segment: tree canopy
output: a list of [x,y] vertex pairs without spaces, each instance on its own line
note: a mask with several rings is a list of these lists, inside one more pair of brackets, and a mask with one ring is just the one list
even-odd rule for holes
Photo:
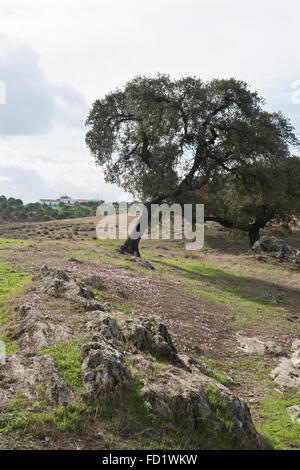
[[[114,183],[145,200],[160,202],[167,198],[173,198],[192,190],[200,189],[206,184],[220,171],[224,174],[240,174],[243,168],[262,160],[271,162],[289,156],[289,145],[298,145],[291,123],[280,112],[270,113],[263,109],[263,99],[255,92],[251,91],[246,83],[233,79],[217,79],[207,82],[191,76],[174,81],[167,75],[159,75],[155,78],[137,77],[127,83],[122,90],[118,89],[95,101],[90,111],[86,124],[90,127],[86,135],[86,142],[95,158],[97,164],[103,168],[107,182]],[[128,251],[138,254],[137,244],[127,243]]]
[[192,201],[204,203],[205,207],[205,220],[217,222],[225,227],[249,232],[250,246],[259,239],[260,229],[271,223],[287,228],[295,224],[296,217],[300,215],[300,157],[288,157],[273,164],[267,161],[260,161],[243,168],[239,175],[226,175],[219,173],[200,191],[196,191],[191,197]]

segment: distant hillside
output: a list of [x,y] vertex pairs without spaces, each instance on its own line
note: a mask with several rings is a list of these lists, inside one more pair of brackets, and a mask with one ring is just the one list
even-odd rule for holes
[[24,205],[22,199],[8,198],[4,196],[0,196],[0,222],[45,221],[72,218],[79,218],[91,216],[95,216],[97,207],[100,202],[92,201],[83,206],[77,203],[73,206],[68,206],[62,203],[56,207],[47,206],[39,203],[31,203]]

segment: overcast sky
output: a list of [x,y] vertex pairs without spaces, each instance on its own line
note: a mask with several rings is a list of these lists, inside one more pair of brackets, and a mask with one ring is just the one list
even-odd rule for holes
[[108,201],[125,199],[126,195],[121,189],[105,184],[101,170],[95,166],[84,141],[85,131],[84,123],[91,103],[116,87],[121,87],[136,74],[154,75],[160,72],[167,73],[176,78],[186,75],[194,75],[204,79],[233,77],[246,81],[266,99],[268,110],[283,110],[300,134],[300,34],[299,30],[300,0],[51,0],[0,0],[0,103],[3,98],[3,82],[6,86],[6,104],[0,104],[0,194],[21,198],[26,202],[66,194],[76,197],[91,198],[99,197]]

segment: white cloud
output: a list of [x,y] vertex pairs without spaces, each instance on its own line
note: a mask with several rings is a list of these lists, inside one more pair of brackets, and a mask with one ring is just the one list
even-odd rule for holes
[[44,0],[40,3],[33,0],[1,0],[7,7],[4,12],[2,29],[8,34],[31,45],[40,55],[43,68],[52,80],[57,80],[58,75],[81,90],[90,101],[114,87],[122,84],[136,74],[152,74],[158,72],[169,72],[174,75],[195,74],[205,78],[233,75],[250,82],[256,87],[266,87],[280,79],[298,74],[299,40],[298,24],[300,11],[299,0],[242,0],[154,0],[148,3],[137,0],[66,0],[62,1]]
[[3,176],[0,175],[0,182],[11,182],[11,179],[9,177]]
[[[5,104],[0,107],[0,135],[33,135],[47,132],[57,123],[62,123],[66,126],[83,126],[88,109],[87,105],[82,94],[69,85],[52,85],[46,78],[38,63],[38,56],[29,48],[22,45],[8,48],[4,57],[0,57],[0,76],[6,87],[6,97]],[[2,43],[6,39],[1,37]]]
[[[300,106],[292,102],[293,91],[292,84],[300,79],[299,62],[299,31],[300,1],[294,0],[155,0],[148,2],[137,0],[44,0],[40,2],[33,0],[2,0],[0,8],[1,18],[1,44],[0,61],[14,65],[10,70],[19,92],[23,89],[19,81],[29,69],[34,80],[34,104],[36,113],[24,115],[14,108],[9,125],[15,127],[15,134],[20,134],[20,125],[34,129],[39,135],[7,137],[0,142],[0,173],[13,181],[0,184],[7,191],[15,191],[15,195],[29,199],[64,191],[66,187],[71,194],[84,197],[95,193],[106,194],[105,198],[111,200],[125,194],[118,189],[104,184],[103,173],[95,165],[84,144],[84,123],[88,104],[116,87],[120,87],[136,74],[153,75],[159,72],[169,73],[173,76],[196,75],[205,80],[215,77],[235,77],[246,81],[266,98],[269,110],[281,110],[292,119],[293,124],[300,130]],[[4,129],[9,123],[0,117],[0,135],[4,135]],[[21,172],[28,181],[21,182]],[[19,51],[18,55],[12,54],[12,50]]]

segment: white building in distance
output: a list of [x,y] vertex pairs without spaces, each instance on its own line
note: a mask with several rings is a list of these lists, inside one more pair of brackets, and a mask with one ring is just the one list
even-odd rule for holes
[[63,203],[68,206],[72,206],[76,203],[81,204],[86,204],[90,201],[89,200],[83,199],[74,199],[70,197],[66,196],[65,197],[61,197],[57,199],[40,199],[39,202],[40,204],[49,206],[53,206],[53,207],[57,206],[61,203]]

